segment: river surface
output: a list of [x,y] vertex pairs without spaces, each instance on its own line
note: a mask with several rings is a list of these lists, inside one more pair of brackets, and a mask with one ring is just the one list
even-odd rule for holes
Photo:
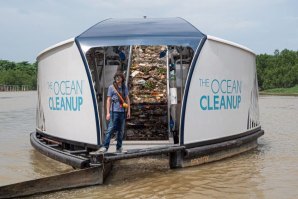
[[[237,156],[220,161],[195,167],[173,170],[168,169],[168,161],[160,161],[153,158],[135,159],[117,162],[104,185],[90,187],[57,192],[30,197],[33,198],[154,198],[271,198],[298,198],[298,97],[266,96],[260,96],[260,114],[262,127],[265,131],[265,135],[259,139],[259,144],[258,148]],[[35,117],[37,97],[36,92],[0,92],[0,186],[27,180],[64,173],[72,170],[72,168],[44,156],[30,146],[29,135],[35,128]]]

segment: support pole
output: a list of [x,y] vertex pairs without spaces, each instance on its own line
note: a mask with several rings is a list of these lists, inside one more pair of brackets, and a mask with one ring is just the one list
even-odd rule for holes
[[182,168],[183,160],[182,151],[176,151],[171,153],[170,152],[169,162],[170,168],[173,169],[178,168]]

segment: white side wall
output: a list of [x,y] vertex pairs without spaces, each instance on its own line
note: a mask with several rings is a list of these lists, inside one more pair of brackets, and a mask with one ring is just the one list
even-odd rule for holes
[[[189,90],[185,116],[184,144],[215,139],[245,132],[248,130],[248,122],[249,110],[252,106],[252,97],[253,90],[257,89],[255,85],[256,66],[255,61],[255,54],[242,48],[213,38],[208,37],[202,49],[197,61],[193,74]],[[258,114],[258,106],[254,106],[257,110],[253,111]],[[233,99],[233,103],[229,102]],[[255,122],[259,125],[259,121]]]
[[72,39],[71,41],[64,43],[41,54],[38,58],[38,92],[39,101],[37,115],[37,128],[42,131],[50,135],[70,140],[93,144],[97,144],[96,122],[92,98],[87,75],[85,69],[81,56],[75,43]]

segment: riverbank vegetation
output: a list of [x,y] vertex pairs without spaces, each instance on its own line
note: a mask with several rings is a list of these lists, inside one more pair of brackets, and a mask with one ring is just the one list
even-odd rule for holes
[[287,95],[298,96],[298,85],[296,85],[296,86],[288,88],[278,88],[268,89],[260,92],[261,95]]
[[[260,90],[264,90],[272,92],[296,92],[295,86],[298,85],[298,51],[293,51],[285,49],[280,52],[277,50],[275,50],[274,55],[270,55],[264,54],[258,55],[256,60],[257,66],[258,82]],[[289,88],[294,87],[293,90]]]
[[0,60],[0,85],[17,85],[19,86],[26,85],[32,90],[36,90],[37,86],[37,63],[32,64],[26,61],[20,62],[17,63],[5,60]]

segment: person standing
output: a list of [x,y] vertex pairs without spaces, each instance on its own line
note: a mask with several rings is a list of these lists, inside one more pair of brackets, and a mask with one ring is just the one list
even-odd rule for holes
[[105,138],[103,146],[98,151],[103,153],[108,151],[110,143],[111,135],[115,132],[117,132],[117,138],[116,153],[122,153],[122,148],[123,132],[126,118],[130,119],[130,101],[127,88],[125,85],[125,78],[122,72],[117,72],[114,77],[114,81],[112,85],[109,86],[107,96],[107,109],[106,120],[109,121],[108,128]]

